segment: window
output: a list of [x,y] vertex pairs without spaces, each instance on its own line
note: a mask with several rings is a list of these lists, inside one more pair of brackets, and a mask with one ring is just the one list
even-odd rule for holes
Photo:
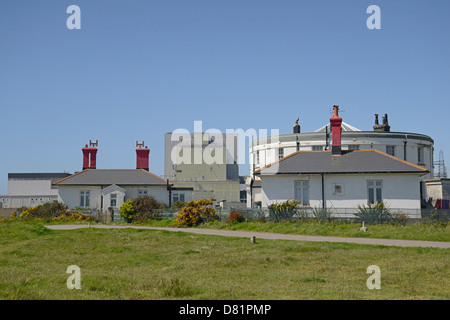
[[246,203],[247,201],[247,191],[245,190],[240,190],[240,202],[242,203]]
[[111,194],[110,197],[110,207],[116,207],[117,203],[117,194]]
[[312,151],[322,151],[323,150],[323,146],[313,146],[312,149]]
[[338,195],[342,195],[344,194],[343,185],[341,184],[334,184],[333,194]]
[[423,164],[424,162],[424,151],[423,147],[418,147],[417,152],[418,162],[419,164]]
[[172,201],[174,202],[178,201],[185,202],[185,194],[183,193],[173,193],[172,196]]
[[80,207],[89,207],[90,205],[90,191],[80,191]]
[[278,151],[278,159],[282,159],[284,156],[284,150],[283,148],[279,148]]
[[141,196],[148,195],[148,191],[146,190],[138,190],[138,196],[140,197]]
[[360,146],[358,145],[349,145],[348,148],[348,150],[360,150]]
[[383,201],[382,198],[382,181],[368,181],[368,204],[375,204],[376,202],[380,203]]
[[258,150],[256,153],[256,165],[259,165],[260,161],[260,155]]
[[309,182],[307,181],[296,181],[295,184],[295,199],[300,201],[300,204],[304,206],[309,206]]
[[389,145],[387,146],[386,147],[386,153],[392,156],[395,156],[395,146]]

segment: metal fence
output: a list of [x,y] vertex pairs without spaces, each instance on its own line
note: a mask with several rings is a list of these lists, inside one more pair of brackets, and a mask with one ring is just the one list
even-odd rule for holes
[[[368,213],[362,214],[358,208],[332,208],[328,209],[318,208],[296,208],[292,210],[278,211],[272,210],[265,208],[220,208],[215,208],[218,221],[224,222],[228,220],[232,212],[237,212],[241,213],[242,219],[249,221],[270,221],[274,222],[289,221],[337,221],[360,222],[364,221],[367,224],[376,223],[391,222],[408,223],[421,221],[422,222],[450,222],[450,209],[390,209],[382,212],[376,210]],[[152,220],[175,219],[180,209],[159,209],[157,210],[152,210],[144,214],[136,215],[133,220],[138,221]],[[117,209],[112,214],[106,215],[100,212],[84,213],[96,218],[101,222],[126,222]]]

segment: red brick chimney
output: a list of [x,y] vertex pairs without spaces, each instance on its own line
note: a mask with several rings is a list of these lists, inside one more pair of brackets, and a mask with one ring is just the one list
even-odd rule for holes
[[86,145],[83,149],[82,147],[83,157],[83,165],[82,169],[84,170],[88,168],[90,168],[89,167],[90,149],[86,143]]
[[342,129],[341,125],[342,123],[342,119],[338,114],[339,106],[337,105],[333,105],[334,111],[334,116],[330,118],[330,123],[332,134],[332,155],[340,155],[342,154],[341,145],[341,137]]
[[90,154],[91,158],[90,159],[90,169],[96,169],[96,157],[98,149],[95,147],[91,147]]
[[86,145],[82,150],[83,154],[83,170],[88,169],[96,169],[96,157],[98,149],[94,146],[98,146],[98,141],[97,139],[95,143],[90,141],[89,142],[90,146]]
[[149,155],[150,151],[147,147],[143,148],[144,144],[144,140],[141,144],[136,141],[136,148],[137,146],[136,153],[136,169],[143,169],[149,171]]

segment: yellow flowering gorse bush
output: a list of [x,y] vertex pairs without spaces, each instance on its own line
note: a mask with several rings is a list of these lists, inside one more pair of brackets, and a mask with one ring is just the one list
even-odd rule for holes
[[200,223],[210,221],[216,218],[216,210],[212,207],[213,203],[210,199],[201,199],[188,202],[178,213],[175,220],[175,225],[178,227],[187,227],[196,226]]

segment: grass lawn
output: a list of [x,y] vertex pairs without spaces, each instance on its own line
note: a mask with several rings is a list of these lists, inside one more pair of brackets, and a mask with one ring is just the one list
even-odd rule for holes
[[[288,222],[265,222],[251,221],[231,224],[226,222],[212,221],[214,222],[204,223],[198,226],[200,228],[209,228],[242,231],[269,232],[276,233],[324,236],[355,237],[390,239],[413,240],[436,241],[443,241],[450,242],[450,223],[410,223],[405,225],[395,224],[380,224],[366,225],[368,231],[364,232],[360,230],[361,225],[357,223],[339,222],[326,222],[310,221]],[[173,227],[173,222],[170,218],[165,220],[150,220],[142,225],[166,227]]]
[[[247,239],[240,238],[194,235],[185,233],[150,230],[88,228],[69,231],[56,231],[45,228],[41,222],[12,221],[0,222],[0,299],[218,299],[388,299],[450,299],[449,250],[433,248],[405,248],[348,244],[303,242],[279,240],[259,240],[254,245]],[[369,276],[366,271],[371,264],[381,268],[381,290],[369,290],[365,284]],[[68,290],[66,283],[69,276],[66,272],[69,265],[78,265],[81,271],[81,289]]]

